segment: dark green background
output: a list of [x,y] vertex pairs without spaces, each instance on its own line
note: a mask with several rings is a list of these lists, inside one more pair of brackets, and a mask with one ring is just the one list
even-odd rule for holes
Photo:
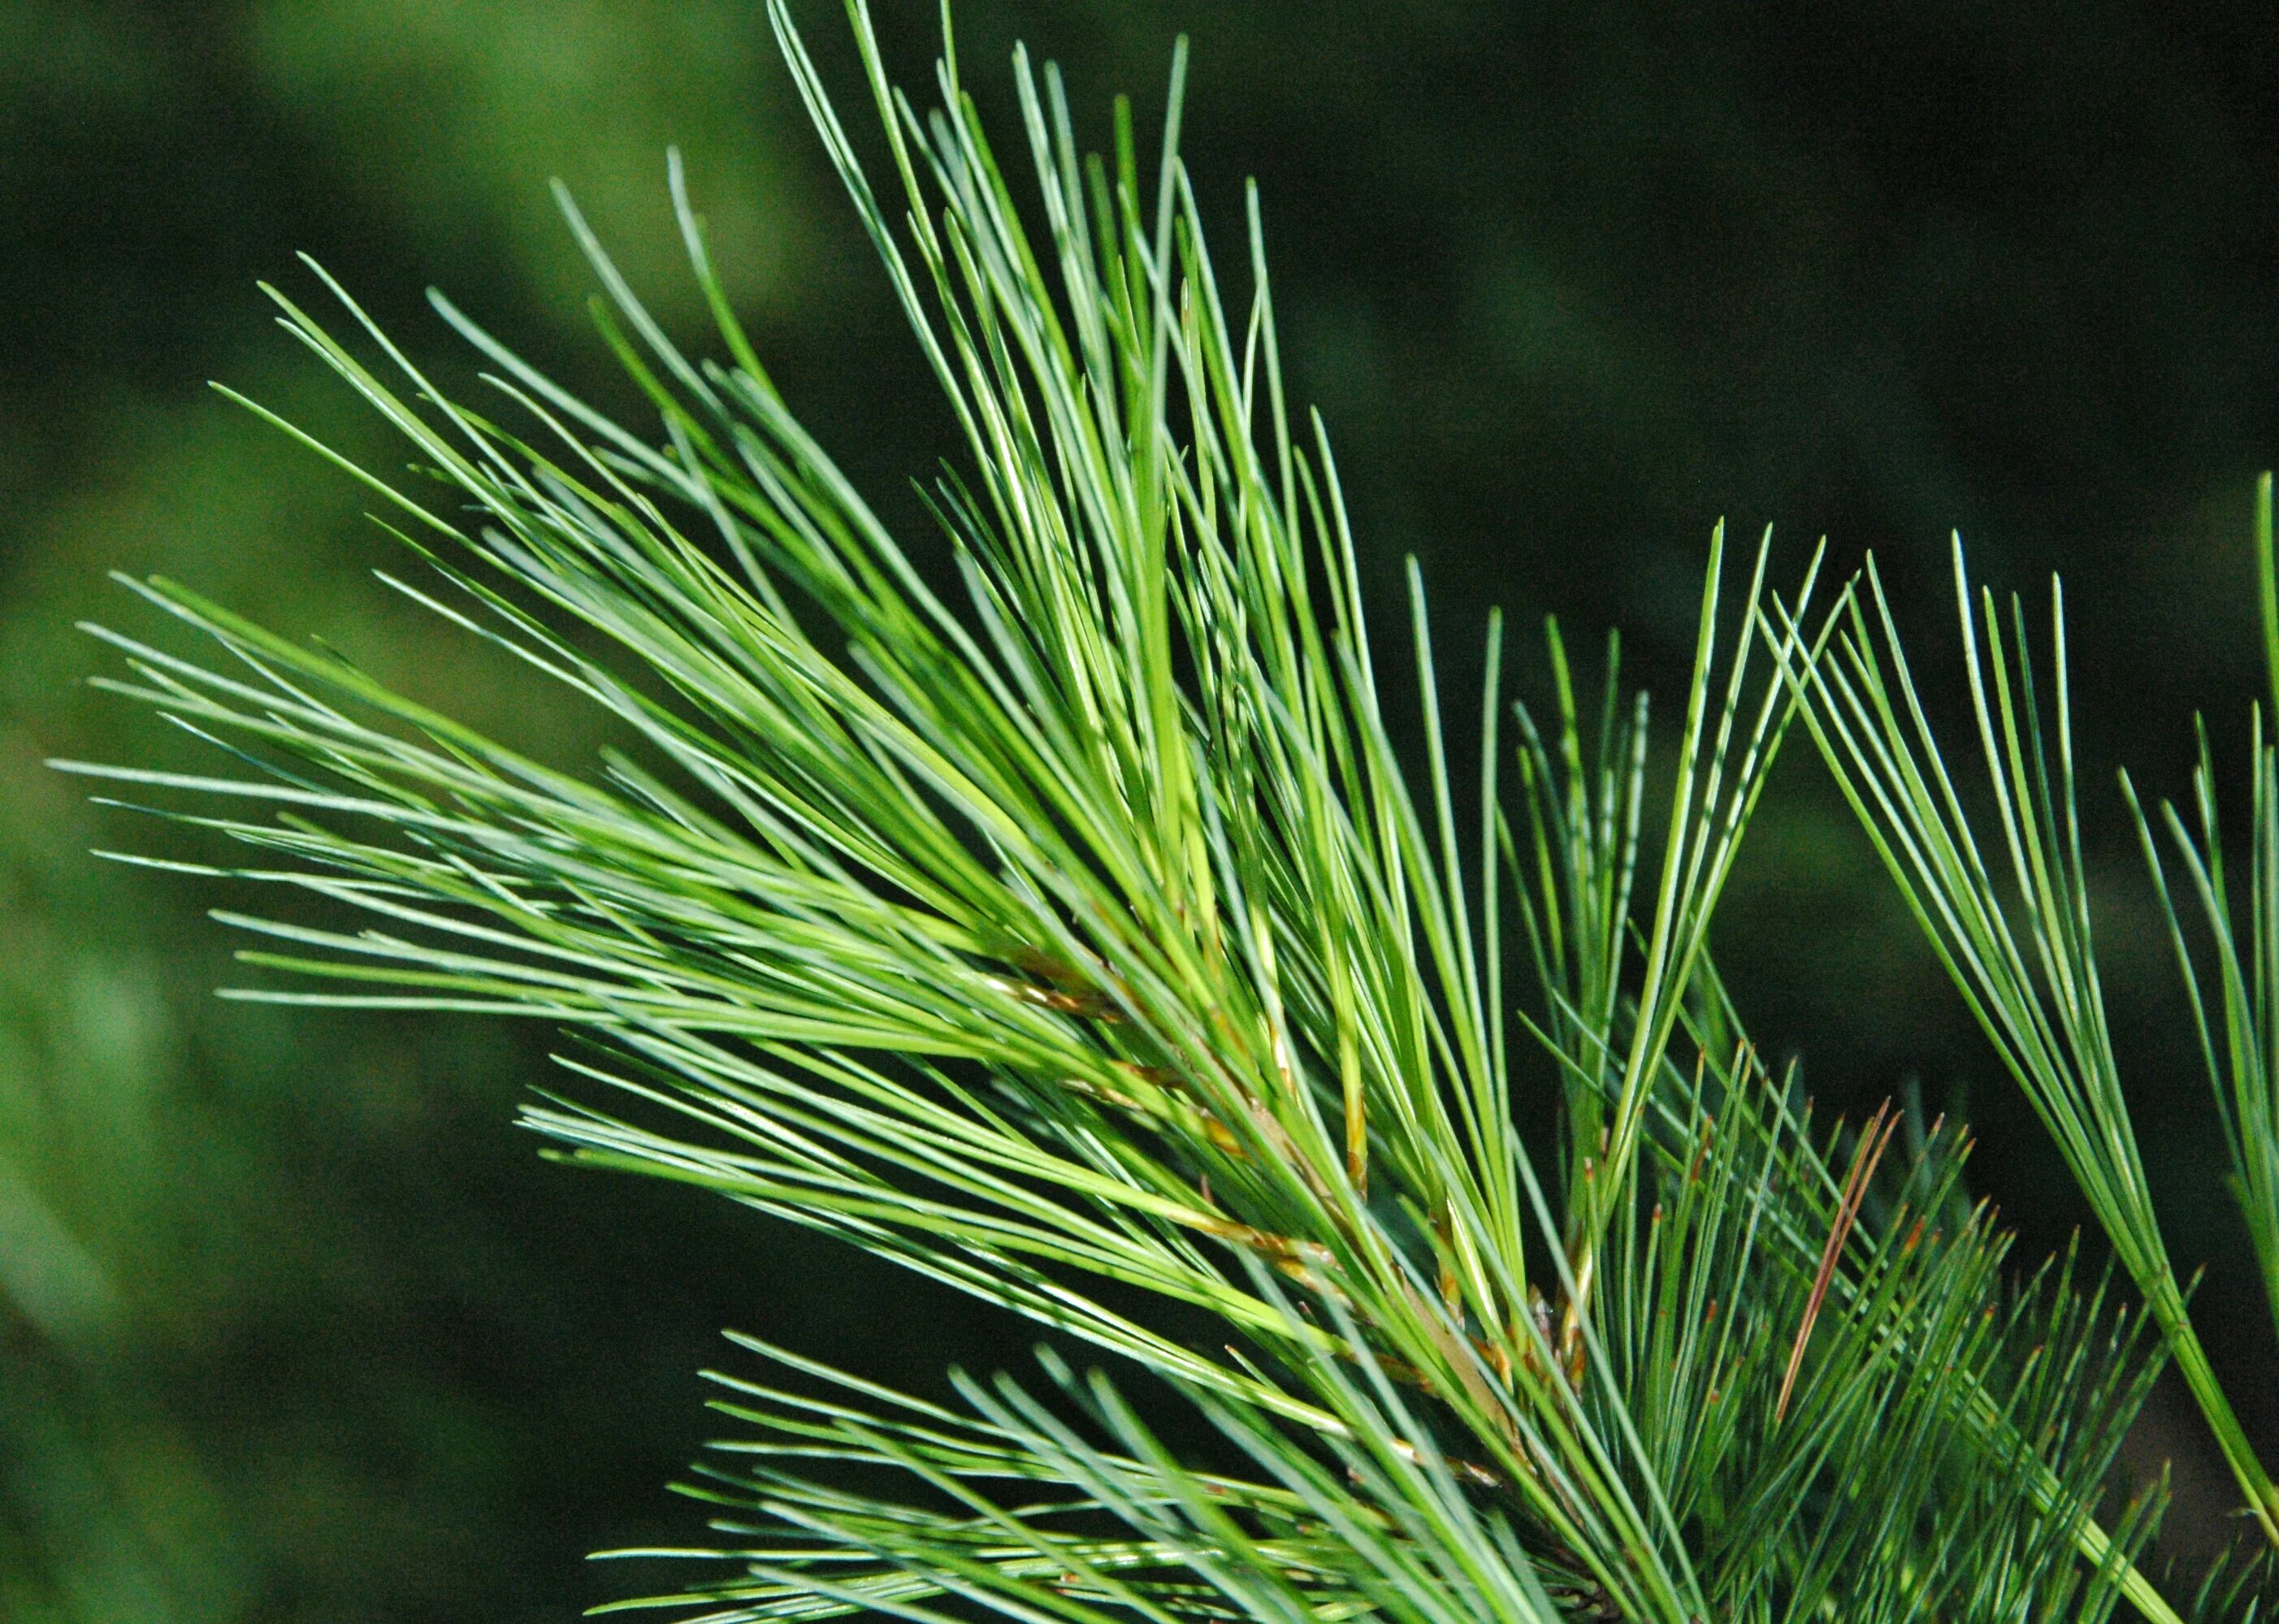
[[[914,355],[794,105],[756,4],[714,0],[0,0],[0,1618],[31,1620],[561,1619],[640,1580],[579,1563],[586,1550],[694,1533],[660,1486],[705,1436],[697,1367],[732,1358],[716,1329],[752,1328],[886,1376],[927,1383],[946,1360],[1016,1360],[1027,1334],[689,1195],[549,1168],[509,1120],[545,1064],[542,1032],[247,1010],[209,996],[232,972],[198,883],[95,864],[87,847],[143,840],[39,764],[49,755],[188,759],[147,724],[75,684],[101,660],[75,618],[150,626],[103,572],[164,571],[284,630],[317,632],[479,721],[574,754],[585,724],[391,603],[362,571],[388,555],[349,487],[201,387],[219,376],[382,459],[395,456],[266,320],[255,278],[312,293],[292,253],[314,252],[426,358],[451,354],[419,296],[432,282],[576,385],[623,403],[581,315],[587,280],[545,194],[559,173],[673,326],[698,318],[664,215],[664,148],[683,146],[739,303],[794,404],[890,510],[946,442]],[[2279,454],[2279,37],[2262,5],[1486,5],[1403,0],[965,1],[959,13],[967,76],[1002,109],[1014,36],[1067,65],[1081,110],[1124,88],[1153,103],[1177,29],[1194,36],[1189,152],[1230,259],[1245,174],[1262,181],[1287,355],[1333,428],[1381,608],[1396,607],[1398,558],[1419,555],[1458,671],[1486,602],[1587,630],[1616,622],[1661,693],[1682,667],[1709,526],[1778,525],[1792,567],[1822,532],[1846,569],[1872,546],[1902,594],[1935,691],[1953,697],[1945,538],[1960,526],[1984,578],[2038,594],[2051,569],[2067,572],[2109,970],[2145,1137],[2181,1260],[2211,1265],[2205,1328],[2261,1437],[2279,1444],[2270,1329],[2221,1191],[2207,1108],[2108,774],[2123,759],[2160,792],[2180,789],[2194,707],[2235,740],[2258,681],[2245,534],[2251,476]],[[1984,1136],[1976,1178],[2043,1251],[2083,1215],[1799,751],[1781,776],[1719,940],[1761,1039],[1802,1053],[1815,1093],[1854,1109],[1916,1074],[1935,1100],[1967,1087]],[[2219,1536],[2227,1489],[2187,1413],[2163,1397],[2141,1431],[2137,1467],[2177,1459],[2181,1547]],[[932,5],[880,4],[906,81],[925,83]],[[835,7],[804,9],[836,82],[854,89]]]

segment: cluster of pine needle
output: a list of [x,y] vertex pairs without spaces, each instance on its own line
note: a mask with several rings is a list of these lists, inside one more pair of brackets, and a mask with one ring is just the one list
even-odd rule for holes
[[[675,166],[678,214],[725,358],[691,359],[663,333],[570,209],[607,295],[600,325],[657,417],[638,433],[572,399],[444,301],[437,309],[487,359],[503,424],[436,389],[328,278],[358,337],[348,343],[280,294],[284,325],[406,438],[441,499],[360,471],[421,569],[388,584],[609,714],[624,742],[593,774],[565,773],[165,581],[135,589],[205,640],[201,658],[107,632],[129,670],[113,684],[226,754],[219,776],[89,766],[251,854],[217,871],[298,899],[232,923],[265,939],[244,958],[299,979],[243,995],[339,1006],[497,1011],[564,1028],[564,1091],[526,1114],[569,1161],[674,1178],[857,1246],[1026,1318],[1044,1344],[1033,1372],[957,1377],[955,1405],[920,1401],[771,1345],[717,1380],[740,1433],[697,1471],[714,1536],[673,1559],[673,1606],[709,1620],[2253,1620],[2268,1569],[2237,1561],[2204,1583],[2143,1571],[2162,1494],[2117,1472],[2117,1447],[2164,1360],[2177,1361],[2268,1532],[2279,1503],[2208,1369],[2145,1195],[2095,978],[2059,652],[2053,730],[2036,699],[2024,628],[1962,600],[1995,821],[1974,825],[1910,686],[1878,589],[1775,591],[1767,550],[1707,566],[1695,664],[1671,745],[1649,752],[1645,696],[1586,691],[1553,629],[1550,711],[1510,704],[1492,617],[1481,693],[1442,693],[1420,583],[1409,573],[1416,694],[1381,688],[1330,440],[1285,399],[1255,196],[1231,300],[1178,155],[1179,65],[1156,158],[1119,103],[1108,155],[1085,156],[1057,74],[1017,56],[1018,185],[985,135],[947,34],[932,112],[893,88],[860,0],[848,6],[886,153],[884,200],[779,0],[784,55],[964,439],[929,494],[945,563],[921,566],[796,421],[728,307]],[[1954,977],[2088,1190],[2128,1283],[2065,1257],[2035,1269],[1963,1190],[1964,1135],[1910,1108],[1830,1128],[1759,1059],[1710,955],[1708,925],[1768,772],[1799,720],[1842,781]],[[2264,1268],[2279,1285],[2279,757],[2258,736],[2250,867],[2226,869],[2207,769],[2196,818],[2147,817]],[[1177,1449],[1149,1420],[1189,1412]]]

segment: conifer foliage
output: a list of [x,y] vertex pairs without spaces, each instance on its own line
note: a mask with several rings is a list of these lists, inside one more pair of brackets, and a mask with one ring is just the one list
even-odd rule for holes
[[[568,1161],[675,1179],[833,1236],[1024,1317],[1045,1340],[1035,1372],[958,1376],[955,1406],[922,1401],[758,1342],[718,1382],[739,1431],[695,1475],[713,1533],[652,1603],[710,1620],[894,1618],[1762,1620],[2257,1616],[2255,1569],[2164,1592],[2135,1565],[2160,1507],[2116,1478],[2116,1447],[2184,1316],[2172,1281],[2114,1234],[2149,1317],[2071,1257],[2028,1269],[1961,1184],[1965,1136],[1908,1107],[1831,1128],[1761,1061],[1715,970],[1708,924],[1769,770],[1799,716],[1884,826],[1902,877],[1922,845],[1862,774],[1906,767],[1862,722],[1859,602],[1775,601],[1769,547],[1733,566],[1711,545],[1692,678],[1669,749],[1650,758],[1646,706],[1608,669],[1590,699],[1553,628],[1551,713],[1508,705],[1492,617],[1481,694],[1441,693],[1419,578],[1409,572],[1414,695],[1381,685],[1328,433],[1285,397],[1255,195],[1236,275],[1221,281],[1178,149],[1179,63],[1155,157],[1121,103],[1105,157],[1086,156],[1057,74],[1016,56],[1017,164],[986,138],[948,29],[928,113],[894,88],[860,0],[848,9],[886,157],[865,165],[781,0],[772,4],[786,59],[964,439],[929,493],[938,537],[898,539],[802,427],[719,291],[677,165],[671,183],[690,260],[718,321],[718,361],[676,348],[564,200],[607,295],[599,324],[656,415],[622,426],[568,395],[444,300],[436,306],[490,365],[488,405],[449,400],[318,270],[347,337],[277,293],[285,326],[410,440],[425,483],[361,471],[421,568],[388,584],[609,714],[623,744],[591,773],[567,772],[165,580],[134,586],[203,641],[196,655],[104,631],[127,668],[110,682],[222,753],[211,773],[86,766],[243,854],[211,869],[287,897],[242,915],[266,1000],[534,1015],[565,1030],[563,1091],[526,1114]],[[2225,928],[2211,1053],[2243,1145],[2269,1138],[2269,921],[2238,965]],[[2067,965],[2078,885],[2060,879],[2036,938]],[[2221,858],[2185,843],[2195,887],[2225,923]],[[1172,1447],[1143,1416],[1186,1406],[1210,1445]],[[1949,958],[1984,1009],[2028,992],[1982,986],[1991,956]]]

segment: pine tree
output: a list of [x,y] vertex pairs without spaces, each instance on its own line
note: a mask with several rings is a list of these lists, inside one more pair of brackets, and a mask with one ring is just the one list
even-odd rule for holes
[[[218,775],[88,766],[251,855],[204,870],[287,893],[271,913],[236,915],[276,1001],[534,1015],[564,1029],[564,1089],[525,1114],[567,1161],[674,1179],[835,1237],[1026,1318],[1043,1337],[1037,1375],[958,1375],[955,1405],[917,1399],[756,1341],[719,1400],[743,1431],[696,1474],[715,1543],[674,1553],[678,1605],[710,1620],[902,1617],[1750,1620],[2256,1616],[2252,1566],[2178,1604],[2137,1568],[2161,1495],[2124,1495],[2115,1451],[2169,1351],[2243,1464],[2142,1194],[2096,1000],[2068,769],[2051,787],[2020,652],[1980,710],[2030,917],[2022,949],[1899,672],[1885,678],[1858,594],[1815,620],[1815,557],[1782,602],[1765,543],[1737,571],[1711,543],[1692,672],[1668,773],[1651,770],[1646,699],[1623,690],[1613,641],[1593,699],[1551,626],[1552,709],[1506,709],[1499,621],[1488,618],[1483,693],[1443,701],[1420,577],[1409,570],[1413,701],[1379,685],[1356,552],[1325,427],[1286,400],[1255,192],[1241,297],[1224,295],[1178,147],[1180,61],[1151,165],[1121,102],[1107,157],[1084,156],[1059,76],[1014,59],[1028,187],[999,165],[946,32],[932,113],[894,89],[861,0],[848,7],[899,201],[881,200],[781,0],[771,4],[787,61],[963,434],[963,456],[928,487],[940,556],[903,545],[799,424],[720,292],[677,163],[672,196],[725,359],[692,359],[656,323],[564,199],[604,290],[599,325],[658,419],[638,433],[572,399],[445,300],[436,308],[487,360],[503,421],[447,397],[312,264],[361,336],[346,342],[280,292],[284,326],[410,440],[433,496],[356,468],[424,572],[388,584],[609,715],[624,741],[593,773],[565,771],[165,580],[134,589],[204,641],[201,658],[105,631],[129,673],[111,682],[226,756]],[[1829,1128],[1761,1057],[1715,971],[1708,926],[1767,774],[1799,716],[1853,796],[1965,992],[2066,1147],[2150,1314],[2068,1255],[2017,1279],[2007,1237],[1963,1190],[1966,1135],[1909,1106]],[[2251,1202],[2267,1199],[2277,768],[2259,739],[2253,922],[2237,946],[2209,812],[2181,857],[2218,929],[2223,1045],[2208,1038]],[[1174,1448],[1166,1413],[1208,1441]]]

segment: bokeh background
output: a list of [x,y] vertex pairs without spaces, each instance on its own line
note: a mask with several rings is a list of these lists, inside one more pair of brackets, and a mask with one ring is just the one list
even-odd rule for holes
[[[165,572],[284,630],[319,633],[483,722],[574,755],[586,724],[391,603],[365,571],[388,555],[346,483],[203,387],[223,378],[368,456],[395,455],[267,319],[257,278],[314,295],[293,254],[311,251],[448,377],[466,370],[420,298],[433,283],[577,387],[626,404],[583,315],[588,280],[546,195],[561,175],[671,324],[699,318],[667,226],[664,149],[684,149],[734,296],[794,403],[891,512],[947,443],[918,365],[796,108],[755,0],[0,0],[0,1616],[11,1620],[559,1620],[642,1582],[583,1553],[694,1532],[663,1486],[707,1436],[697,1373],[736,1325],[923,1387],[947,1360],[1017,1361],[1027,1334],[720,1205],[544,1165],[510,1115],[545,1069],[545,1034],[491,1025],[294,1014],[219,1002],[229,948],[199,882],[95,862],[89,847],[153,841],[40,764],[49,755],[187,759],[148,723],[81,684],[103,659],[76,620],[152,627],[105,571]],[[2252,475],[2279,456],[2279,29],[2258,4],[1619,5],[1416,0],[961,0],[966,77],[1003,109],[1015,37],[1062,61],[1097,132],[1114,89],[1155,102],[1175,32],[1193,35],[1189,156],[1227,235],[1248,173],[1262,182],[1286,354],[1332,425],[1381,608],[1396,608],[1398,559],[1421,558],[1458,671],[1486,602],[1585,632],[1619,623],[1633,670],[1668,693],[1682,666],[1709,526],[1777,527],[1792,566],[1822,533],[1845,568],[1872,547],[1907,604],[1935,698],[1953,699],[1946,539],[1959,526],[1982,578],[2037,595],[2066,572],[2109,983],[2175,1251],[2207,1268],[2204,1326],[2266,1446],[2279,1442],[2271,1331],[2219,1184],[2213,1124],[2109,774],[2124,760],[2157,792],[2181,789],[2194,709],[2234,741],[2258,685],[2246,522]],[[1801,1057],[1815,1094],[1853,1111],[1912,1078],[1980,1123],[1977,1181],[2044,1252],[2084,1215],[1799,748],[1779,778],[1718,941],[1759,1037]],[[2187,1412],[2164,1395],[2133,1445],[2137,1470],[2175,1462],[2180,1551],[2221,1538],[2226,1491]],[[931,0],[875,0],[908,82],[928,82]],[[835,6],[802,8],[825,67],[855,90]]]

